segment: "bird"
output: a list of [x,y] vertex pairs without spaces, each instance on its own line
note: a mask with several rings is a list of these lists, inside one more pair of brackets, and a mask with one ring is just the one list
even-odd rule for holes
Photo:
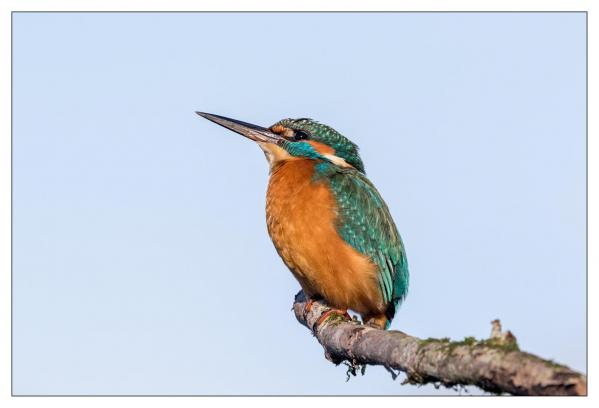
[[195,112],[200,116],[257,143],[266,156],[270,169],[266,198],[266,222],[268,232],[277,252],[300,285],[311,305],[318,300],[323,300],[335,311],[349,318],[348,309],[359,314],[364,324],[377,329],[388,329],[399,307],[407,295],[409,279],[408,263],[404,245],[387,205],[374,185],[367,177],[358,146],[333,128],[310,118],[284,119],[267,128],[227,117],[203,112]]

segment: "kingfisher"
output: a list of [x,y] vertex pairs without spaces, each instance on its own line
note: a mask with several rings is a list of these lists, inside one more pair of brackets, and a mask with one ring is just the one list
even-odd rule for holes
[[323,300],[336,311],[348,316],[347,309],[358,313],[366,325],[381,329],[387,329],[407,294],[409,277],[407,258],[402,240],[385,202],[371,181],[366,177],[364,165],[358,151],[358,146],[331,127],[308,118],[284,119],[267,128],[214,114],[195,112],[200,116],[254,141],[263,151],[271,168],[266,197],[266,219],[268,233],[280,257],[299,283],[309,301]]

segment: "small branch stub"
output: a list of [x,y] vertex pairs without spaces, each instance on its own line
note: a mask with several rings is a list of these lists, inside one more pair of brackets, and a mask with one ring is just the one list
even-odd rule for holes
[[494,319],[490,338],[482,341],[469,336],[462,341],[451,341],[447,339],[420,339],[398,331],[385,331],[362,325],[357,321],[337,313],[321,301],[308,302],[301,291],[296,295],[293,309],[296,317],[300,323],[309,328],[324,348],[327,359],[338,365],[345,361],[352,367],[369,365],[381,365],[391,372],[398,370],[407,374],[406,383],[443,385],[447,387],[474,385],[493,393],[507,393],[515,395],[587,395],[587,377],[566,367],[519,350],[515,336],[510,331],[502,332],[500,321]]

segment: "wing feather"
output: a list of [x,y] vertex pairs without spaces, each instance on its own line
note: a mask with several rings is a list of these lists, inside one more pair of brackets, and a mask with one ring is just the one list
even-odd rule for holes
[[365,175],[353,169],[341,168],[336,168],[336,171],[329,173],[327,178],[334,193],[338,204],[338,223],[337,228],[343,239],[360,252],[370,257],[378,268],[379,284],[384,301],[389,306],[387,315],[391,320],[398,305],[405,297],[407,293],[409,276],[406,256],[403,243],[387,206],[377,190]]

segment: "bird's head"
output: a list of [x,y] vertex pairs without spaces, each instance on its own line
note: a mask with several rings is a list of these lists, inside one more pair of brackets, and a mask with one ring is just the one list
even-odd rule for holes
[[352,142],[334,129],[328,126],[307,118],[293,119],[284,119],[267,128],[220,116],[201,112],[195,112],[199,115],[226,128],[244,136],[258,143],[264,152],[272,168],[285,161],[290,160],[309,159],[319,161],[328,161],[342,167],[353,167],[364,174],[364,166],[358,152],[358,147]]

